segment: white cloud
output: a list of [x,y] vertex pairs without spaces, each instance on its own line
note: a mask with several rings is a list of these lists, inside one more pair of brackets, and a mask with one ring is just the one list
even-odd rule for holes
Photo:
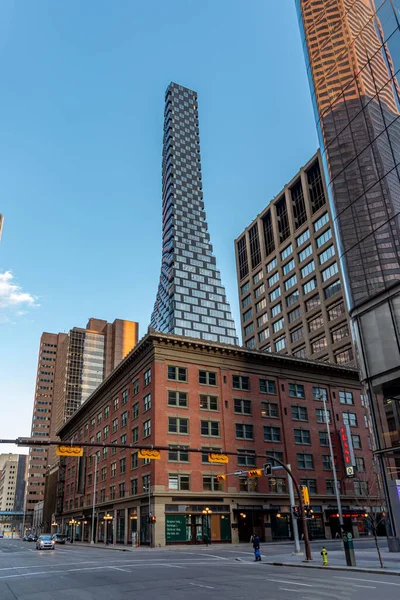
[[[26,308],[34,308],[39,306],[37,303],[37,296],[27,292],[23,291],[21,286],[16,283],[12,272],[8,270],[0,274],[0,308],[19,316],[26,314]],[[9,322],[8,316],[2,313],[0,322]]]

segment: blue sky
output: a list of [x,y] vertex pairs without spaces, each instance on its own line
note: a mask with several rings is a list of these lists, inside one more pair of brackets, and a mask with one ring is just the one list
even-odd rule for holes
[[42,331],[66,331],[75,326],[85,326],[89,317],[139,320],[141,336],[146,332],[157,288],[161,257],[161,163],[164,91],[171,80],[198,91],[204,196],[212,242],[239,332],[239,321],[233,240],[282,188],[317,149],[317,139],[293,0],[243,2],[239,0],[117,0],[71,0],[67,2],[2,0],[0,8],[0,55],[2,78],[0,105],[0,210],[6,217],[0,253],[0,438],[29,435],[39,341]]

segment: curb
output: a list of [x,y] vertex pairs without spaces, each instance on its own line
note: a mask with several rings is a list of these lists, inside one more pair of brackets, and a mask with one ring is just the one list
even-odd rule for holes
[[263,563],[264,565],[281,566],[288,567],[301,568],[318,569],[327,571],[329,570],[346,571],[376,574],[385,575],[389,575],[400,576],[400,571],[395,571],[384,568],[382,569],[378,569],[358,567],[336,566],[336,565],[325,567],[321,565],[302,564],[298,564],[278,562],[268,562],[264,560]]

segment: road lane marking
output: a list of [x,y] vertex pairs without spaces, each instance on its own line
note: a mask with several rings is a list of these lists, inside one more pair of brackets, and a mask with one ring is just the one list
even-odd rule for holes
[[353,581],[360,581],[366,583],[366,582],[383,584],[396,586],[400,586],[400,583],[396,583],[384,581],[373,580],[365,578],[364,579],[351,577],[346,577],[334,576],[335,579],[339,579],[344,580],[350,583]]
[[211,589],[215,589],[214,587],[201,584],[194,583],[190,582],[189,584],[193,586],[204,588]]
[[124,572],[131,573],[131,571],[129,570],[118,567],[112,566],[107,567],[114,570],[122,571]]
[[376,586],[372,586],[356,584],[353,584],[354,587],[363,588],[376,589]]
[[298,592],[301,590],[294,589],[284,588],[280,587],[279,589],[285,591],[294,592]]
[[295,585],[303,586],[308,587],[313,587],[313,585],[302,583],[295,581],[282,580],[278,580],[267,577],[265,580],[268,581],[279,583],[291,583]]

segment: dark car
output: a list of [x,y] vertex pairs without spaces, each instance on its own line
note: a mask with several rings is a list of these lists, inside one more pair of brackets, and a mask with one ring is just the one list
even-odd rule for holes
[[55,543],[60,544],[65,544],[67,540],[67,535],[58,533],[57,533],[52,536],[52,539]]
[[28,536],[28,540],[26,541],[31,542],[36,542],[38,540],[38,536],[37,536],[33,534],[32,534]]

